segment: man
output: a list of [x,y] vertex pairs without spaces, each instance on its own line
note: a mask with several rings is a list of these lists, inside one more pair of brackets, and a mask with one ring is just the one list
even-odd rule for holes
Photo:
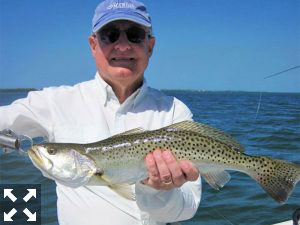
[[[98,141],[133,128],[156,129],[178,122],[192,119],[192,115],[189,109],[180,101],[148,87],[144,78],[144,72],[152,54],[155,43],[155,39],[152,34],[151,20],[145,6],[139,2],[131,0],[105,0],[97,6],[93,20],[92,34],[89,38],[89,44],[97,66],[97,72],[94,80],[80,83],[72,87],[47,88],[41,91],[30,92],[27,98],[18,100],[11,105],[0,108],[0,130],[9,128],[18,133],[34,136],[47,136],[51,142],[64,142],[85,143]],[[144,157],[149,174],[149,178],[132,186],[136,196],[136,201],[127,200],[114,192],[109,187],[85,186],[74,189],[57,183],[57,196],[58,220],[61,225],[67,224],[90,225],[97,224],[106,225],[162,224],[189,219],[195,214],[200,201],[201,187],[199,173],[190,161],[177,162],[171,152],[158,149]]]

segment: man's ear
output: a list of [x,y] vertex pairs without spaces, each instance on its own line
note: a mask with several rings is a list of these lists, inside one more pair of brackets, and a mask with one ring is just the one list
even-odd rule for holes
[[149,37],[148,46],[148,52],[150,58],[152,55],[155,44],[155,37],[151,37],[150,39]]
[[90,36],[89,39],[89,44],[91,51],[93,55],[94,56],[95,56],[97,44],[97,40],[98,41],[96,37],[94,36]]

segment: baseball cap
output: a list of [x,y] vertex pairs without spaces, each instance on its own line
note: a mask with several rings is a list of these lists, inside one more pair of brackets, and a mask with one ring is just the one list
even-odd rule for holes
[[113,21],[120,20],[128,20],[147,27],[151,27],[151,19],[149,14],[147,11],[146,6],[142,3],[138,1],[134,0],[105,0],[98,5],[95,12],[92,22],[92,30],[94,34],[105,25]]

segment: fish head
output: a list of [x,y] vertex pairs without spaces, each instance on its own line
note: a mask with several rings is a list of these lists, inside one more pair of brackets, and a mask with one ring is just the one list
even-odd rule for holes
[[29,157],[33,163],[42,173],[46,177],[56,181],[64,185],[71,187],[78,187],[87,184],[89,180],[96,172],[96,167],[94,161],[86,155],[68,145],[60,144],[55,144],[47,143],[49,144],[34,145],[28,152]]

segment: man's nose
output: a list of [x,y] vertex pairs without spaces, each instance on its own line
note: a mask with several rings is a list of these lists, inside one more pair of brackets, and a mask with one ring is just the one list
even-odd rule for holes
[[131,47],[131,46],[128,39],[127,38],[126,34],[125,32],[121,32],[120,36],[116,44],[115,45],[115,49],[117,49],[121,51],[125,51],[130,49]]

